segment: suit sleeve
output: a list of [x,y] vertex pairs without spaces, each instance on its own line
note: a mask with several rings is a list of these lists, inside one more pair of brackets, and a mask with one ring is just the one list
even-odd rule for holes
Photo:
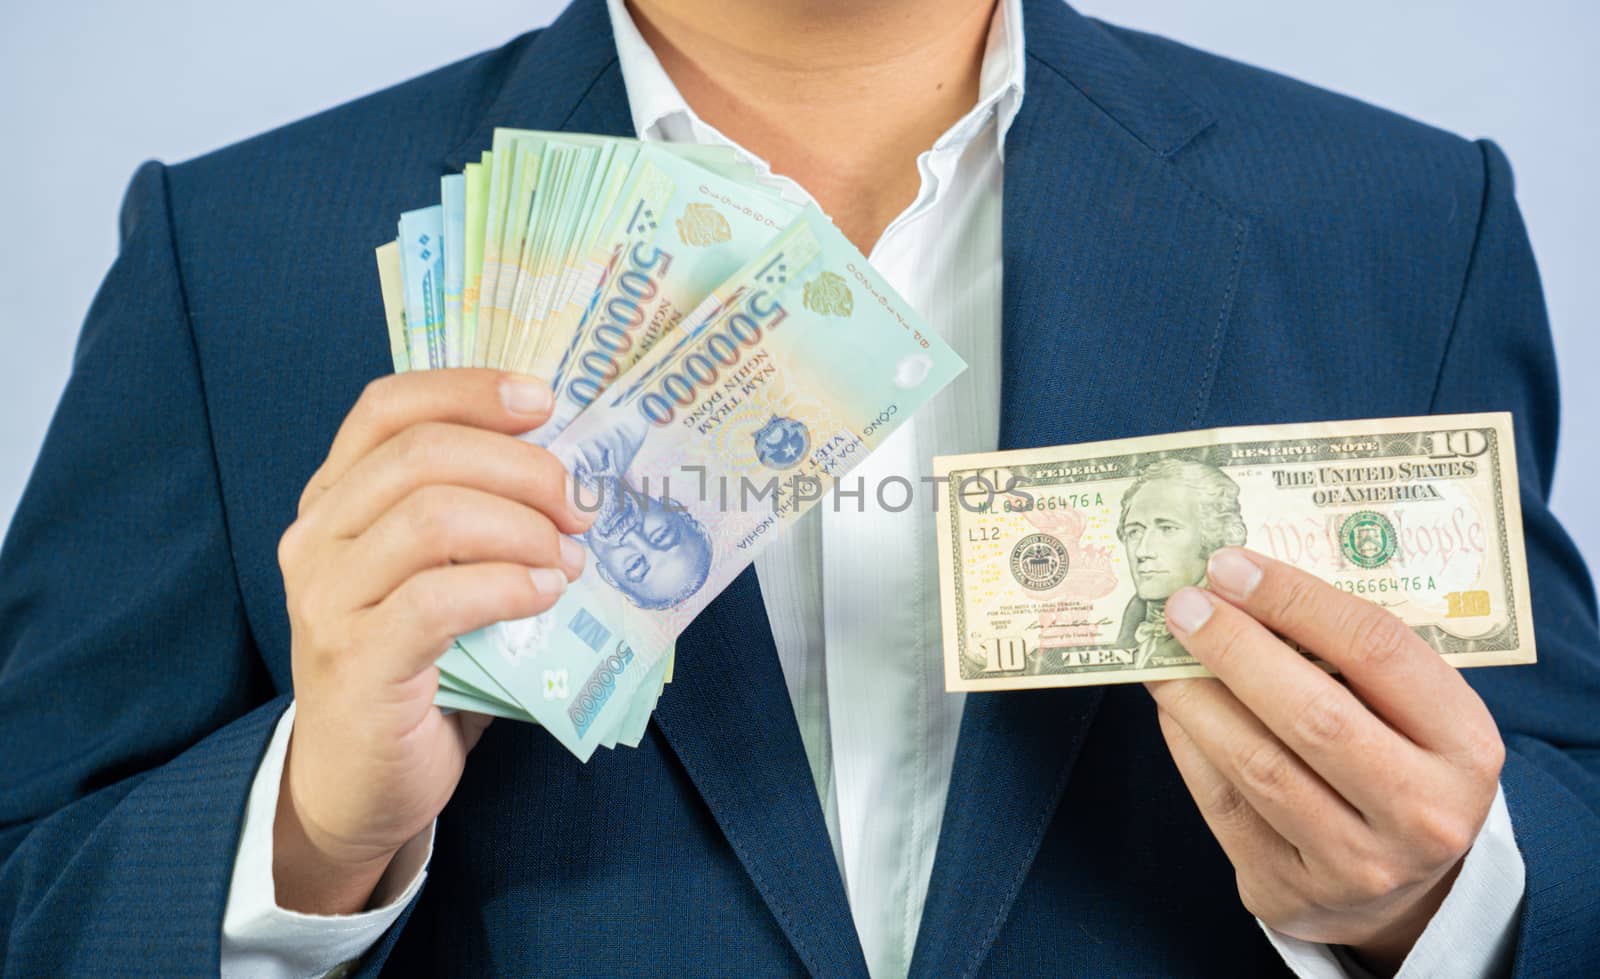
[[96,975],[109,971],[171,975],[217,974],[223,913],[244,806],[255,772],[289,696],[275,694],[251,638],[232,561],[201,377],[176,258],[164,167],[151,162],[137,171],[123,204],[120,252],[88,312],[70,378],[0,555],[0,900],[0,974]]
[[[1600,637],[1592,582],[1578,551],[1549,509],[1559,423],[1555,357],[1535,261],[1515,200],[1510,165],[1498,145],[1480,141],[1484,165],[1483,200],[1469,268],[1435,391],[1434,412],[1509,410],[1514,414],[1522,507],[1538,658],[1537,666],[1466,671],[1465,676],[1486,701],[1498,721],[1508,750],[1501,781],[1526,869],[1526,897],[1520,918],[1513,970],[1518,977],[1581,974],[1600,958],[1600,683]],[[1581,442],[1593,438],[1587,431],[1577,434]]]

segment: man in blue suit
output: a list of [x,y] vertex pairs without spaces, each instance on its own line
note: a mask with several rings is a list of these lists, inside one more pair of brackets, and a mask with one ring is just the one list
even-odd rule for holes
[[[389,379],[371,249],[502,126],[632,135],[640,99],[619,59],[623,4],[576,0],[555,23],[492,52],[187,164],[141,168],[123,206],[123,247],[90,312],[69,384],[0,559],[0,949],[5,975],[311,973],[350,958],[361,975],[1219,975],[1417,970],[1446,974],[1583,975],[1600,954],[1600,635],[1588,572],[1547,506],[1557,433],[1554,359],[1536,272],[1502,153],[1255,69],[1083,18],[1056,0],[742,4],[641,0],[626,8],[695,113],[803,184],[865,251],[926,195],[962,182],[925,161],[985,87],[997,24],[1021,51],[1004,138],[999,355],[993,359],[1000,447],[1049,445],[1218,425],[1488,410],[1514,412],[1539,665],[1456,674],[1379,611],[1235,547],[1212,555],[1207,584],[1166,598],[1167,628],[1223,680],[967,697],[917,900],[887,940],[844,878],[754,568],[737,579],[679,639],[677,673],[641,746],[580,766],[540,730],[433,711],[431,658],[449,635],[547,606],[577,567],[558,541],[588,526],[561,498],[559,466],[511,435],[540,423],[550,400],[538,384],[477,369]],[[252,815],[265,798],[274,935],[249,940],[223,921],[246,901]],[[787,130],[773,127],[760,99],[819,87]],[[1345,669],[1348,687],[1308,669],[1273,633],[1293,637]],[[1159,377],[1160,397],[1130,399],[1120,378]]]

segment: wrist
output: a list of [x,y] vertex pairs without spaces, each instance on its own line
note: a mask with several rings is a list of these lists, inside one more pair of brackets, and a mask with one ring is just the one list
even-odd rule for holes
[[1460,871],[1464,857],[1448,871],[1425,893],[1387,926],[1363,942],[1346,946],[1359,963],[1377,976],[1392,976],[1397,973],[1449,893]]
[[286,910],[323,916],[351,914],[366,910],[376,887],[399,848],[366,849],[358,853],[328,841],[305,816],[291,787],[289,758],[293,755],[286,757],[273,825],[272,872],[276,905]]

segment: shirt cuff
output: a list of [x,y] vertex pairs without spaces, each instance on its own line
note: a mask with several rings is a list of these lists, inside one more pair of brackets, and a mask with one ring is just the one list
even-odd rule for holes
[[250,789],[223,920],[220,971],[224,977],[242,976],[282,979],[322,976],[353,961],[370,949],[420,891],[432,853],[435,824],[405,844],[396,854],[376,886],[371,901],[377,907],[356,914],[324,916],[291,911],[277,906],[273,876],[273,829],[283,768],[296,709],[292,701],[276,728]]
[[[1515,944],[1516,929],[1525,889],[1525,865],[1518,849],[1502,786],[1448,894],[1396,974],[1396,979],[1423,979],[1427,977],[1475,977],[1479,979],[1509,975]],[[1288,967],[1301,979],[1366,979],[1369,975],[1348,954],[1324,944],[1302,941],[1279,932],[1257,920]]]

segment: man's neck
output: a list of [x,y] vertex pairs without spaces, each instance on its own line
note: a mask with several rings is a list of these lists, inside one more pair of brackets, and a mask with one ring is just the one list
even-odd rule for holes
[[920,182],[914,160],[975,104],[993,0],[627,0],[635,22],[686,101],[702,119],[806,188],[853,243],[867,254],[891,219],[912,202]]

